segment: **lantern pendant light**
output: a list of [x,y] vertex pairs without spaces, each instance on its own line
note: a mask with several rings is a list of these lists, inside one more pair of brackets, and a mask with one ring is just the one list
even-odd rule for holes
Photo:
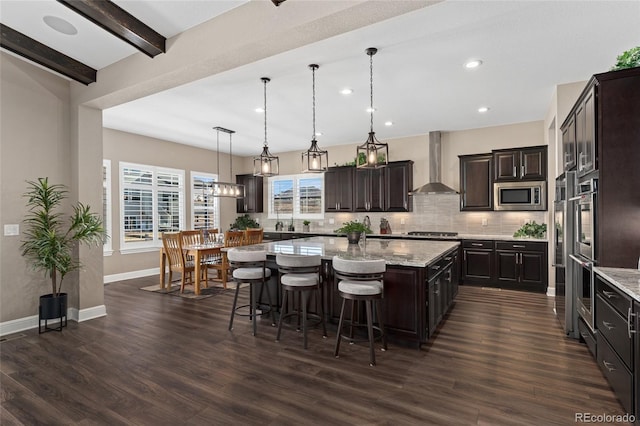
[[384,143],[378,141],[373,130],[373,63],[372,58],[377,52],[377,48],[367,48],[366,52],[370,59],[370,131],[366,142],[357,147],[356,164],[358,168],[367,169],[385,167],[388,163],[388,144]]
[[[209,194],[218,197],[244,198],[245,189],[244,185],[230,182],[222,182],[218,181],[213,184]],[[217,150],[217,167],[218,175],[220,176],[219,145],[219,133],[222,132],[229,134],[230,177],[233,178],[232,159],[232,134],[236,132],[219,126],[212,129],[216,130]]]
[[312,64],[308,67],[312,70],[312,88],[313,100],[312,104],[313,118],[313,130],[311,144],[310,148],[306,151],[302,153],[302,167],[304,173],[324,172],[327,170],[328,160],[328,152],[319,148],[316,139],[316,118],[315,111],[316,107],[315,88],[315,72],[320,66],[316,64]]
[[277,175],[279,174],[279,158],[273,155],[269,152],[267,138],[267,113],[266,90],[266,86],[270,79],[266,77],[262,77],[261,79],[264,85],[264,144],[262,153],[258,157],[254,157],[254,176],[260,176],[267,177]]

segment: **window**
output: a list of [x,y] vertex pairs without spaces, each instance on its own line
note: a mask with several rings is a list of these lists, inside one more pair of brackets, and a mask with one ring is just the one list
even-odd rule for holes
[[324,174],[302,174],[300,175],[293,175],[273,177],[269,177],[269,218],[274,219],[284,219],[288,218],[301,219],[320,219],[324,217]]
[[201,229],[220,228],[220,217],[219,198],[211,195],[211,191],[214,182],[218,181],[217,175],[197,172],[191,172],[191,206],[192,216],[191,221],[193,229]]
[[178,231],[184,228],[184,171],[137,164],[120,163],[121,197],[121,248],[123,252],[158,247],[161,242],[161,232],[167,232]]
[[103,251],[104,255],[109,256],[113,254],[112,245],[112,238],[111,199],[111,161],[109,160],[103,159],[103,226],[105,229],[106,237],[103,246]]

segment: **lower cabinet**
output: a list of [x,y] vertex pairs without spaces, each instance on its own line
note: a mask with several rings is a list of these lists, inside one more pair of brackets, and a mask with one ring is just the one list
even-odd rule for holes
[[633,303],[630,297],[620,291],[596,273],[595,278],[595,315],[598,365],[627,413],[634,413],[636,403],[634,397],[634,373],[639,374],[635,369],[633,324],[632,319]]
[[506,242],[498,241],[496,244],[496,253],[495,257],[496,263],[496,280],[501,287],[513,289],[546,292],[548,279],[547,258],[547,247],[546,243],[534,242]]
[[495,253],[494,248],[494,242],[486,240],[464,240],[462,243],[462,279],[465,284],[490,285],[494,280],[494,274],[493,269]]

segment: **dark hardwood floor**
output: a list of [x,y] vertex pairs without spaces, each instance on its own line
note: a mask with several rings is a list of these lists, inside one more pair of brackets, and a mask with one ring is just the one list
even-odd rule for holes
[[38,335],[35,329],[1,342],[0,425],[45,424],[98,425],[326,424],[519,425],[574,425],[575,413],[625,414],[585,346],[563,336],[552,310],[553,300],[541,294],[462,287],[456,303],[435,337],[419,351],[391,344],[386,352],[377,351],[377,367],[369,367],[367,344],[342,345],[340,359],[333,358],[335,330],[324,340],[319,330],[310,331],[308,351],[303,350],[300,333],[284,329],[280,343],[274,341],[276,331],[266,319],[259,324],[257,337],[252,337],[250,321],[237,317],[233,333],[226,330],[233,291],[197,301],[138,290],[157,282],[157,276],[109,284],[105,288],[106,317],[80,323],[70,322],[66,330]]

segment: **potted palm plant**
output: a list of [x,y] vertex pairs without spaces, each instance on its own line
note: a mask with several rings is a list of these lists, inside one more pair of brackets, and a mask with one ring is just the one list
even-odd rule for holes
[[344,222],[342,227],[339,228],[334,231],[338,234],[346,234],[349,244],[357,244],[359,241],[362,233],[369,234],[373,232],[369,227],[362,223],[357,221]]
[[28,182],[28,191],[23,195],[27,200],[28,212],[24,220],[25,228],[21,249],[24,257],[28,259],[31,267],[44,272],[51,282],[51,293],[40,297],[39,316],[40,322],[45,319],[45,331],[49,330],[46,325],[46,320],[60,318],[59,331],[63,327],[62,318],[66,320],[67,294],[61,292],[62,281],[68,273],[80,269],[82,264],[72,255],[76,245],[81,243],[101,245],[106,237],[100,216],[91,212],[90,207],[79,202],[73,206],[73,213],[66,221],[60,209],[62,201],[67,197],[68,191],[63,184],[50,184],[47,177]]

